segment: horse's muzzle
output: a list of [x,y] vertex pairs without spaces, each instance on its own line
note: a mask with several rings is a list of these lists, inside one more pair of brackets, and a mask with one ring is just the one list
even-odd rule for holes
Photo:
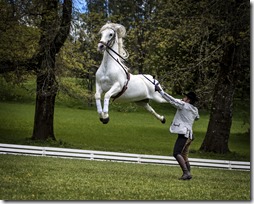
[[104,44],[104,43],[99,42],[98,45],[97,50],[101,52],[105,51],[106,47]]

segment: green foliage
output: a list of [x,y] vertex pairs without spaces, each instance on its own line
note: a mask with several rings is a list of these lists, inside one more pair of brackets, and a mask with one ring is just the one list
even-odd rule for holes
[[58,101],[64,104],[68,104],[68,102],[72,97],[73,101],[78,101],[82,104],[84,104],[90,100],[92,96],[89,93],[85,86],[85,83],[83,83],[82,79],[68,78],[62,78],[61,80],[60,78],[59,89],[60,92],[57,97],[57,101]]
[[[0,88],[1,86],[0,93],[1,101],[15,101],[31,103],[31,102],[34,103],[36,91],[35,84],[34,80],[26,80],[19,83],[18,84],[16,80],[13,80],[14,75],[10,75],[7,77],[6,75],[5,78],[4,78],[0,76]],[[29,79],[31,77],[30,75]]]
[[[82,14],[73,13],[73,30],[57,59],[57,77],[73,77],[82,78],[88,81],[89,85],[87,89],[93,92],[94,76],[103,56],[95,50],[99,40],[98,31],[108,20],[123,24],[127,30],[127,36],[125,40],[125,46],[130,54],[129,63],[132,73],[148,73],[156,76],[167,91],[178,94],[192,90],[196,91],[202,99],[199,106],[209,110],[212,98],[221,58],[228,43],[233,42],[244,46],[242,53],[241,71],[236,82],[236,97],[249,97],[250,84],[249,49],[250,40],[249,35],[249,29],[248,7],[243,4],[242,8],[246,10],[243,15],[236,17],[229,12],[234,3],[230,1],[202,0],[198,2],[185,0],[181,1],[169,0],[146,1],[142,0],[136,1],[113,0],[109,1],[101,0],[97,1],[87,1],[87,12]],[[41,13],[41,1],[34,0],[32,1],[17,1],[12,5],[6,2],[0,4],[3,17],[0,21],[0,26],[4,32],[0,32],[1,39],[0,54],[0,61],[9,60],[26,59],[32,56],[38,48],[40,31],[36,27],[40,22],[40,15],[33,15],[35,11]],[[239,28],[239,37],[232,35],[232,22],[236,22]],[[16,16],[12,15],[15,10]]]
[[[125,46],[129,52],[129,65],[132,73],[148,73],[157,76],[166,91],[171,91],[178,94],[187,91],[192,90],[196,91],[202,100],[199,105],[204,108],[209,109],[211,103],[221,59],[228,43],[234,41],[240,42],[249,45],[249,22],[247,17],[250,12],[246,12],[238,19],[230,13],[231,6],[228,1],[217,2],[216,0],[212,1],[203,0],[198,2],[192,1],[176,1],[172,0],[168,1],[161,0],[157,1],[144,1],[140,0],[135,2],[127,1],[115,1],[105,2],[100,7],[97,2],[88,1],[89,5],[87,16],[90,18],[83,18],[84,22],[88,22],[88,27],[93,29],[88,29],[87,36],[91,35],[98,32],[99,28],[108,20],[123,24],[127,29],[127,36],[125,39]],[[245,64],[239,75],[241,78],[236,85],[240,87],[236,91],[247,96],[249,95],[243,87],[249,86],[249,53],[247,48],[242,51],[243,64]],[[231,30],[231,24],[235,21],[246,26],[239,34],[240,38],[236,39],[232,35]],[[98,54],[92,52],[90,47],[95,45],[92,43],[85,47],[90,54],[90,58],[84,60],[88,62],[92,59],[98,59]],[[100,14],[100,18],[98,18],[98,9],[106,15]],[[243,8],[248,10],[248,6],[243,4]]]
[[14,26],[13,24],[13,26],[5,30],[5,32],[0,32],[0,39],[1,37],[0,46],[0,61],[5,61],[9,60],[14,61],[22,60],[31,58],[35,52],[38,47],[39,33],[38,29],[32,27],[28,27],[23,25],[18,25]]
[[58,72],[58,76],[83,76],[87,73],[83,66],[83,54],[80,50],[81,44],[78,40],[74,43],[69,40],[67,40],[64,45],[59,54],[57,57],[57,62],[56,64]]
[[[0,190],[0,199],[5,200],[42,200],[73,200],[105,200],[135,200],[146,201],[150,200],[157,201],[165,200],[174,201],[179,200],[212,201],[216,200],[225,201],[250,201],[251,197],[250,192],[250,172],[192,168],[193,179],[189,181],[179,181],[177,178],[181,176],[179,167],[155,165],[132,164],[112,162],[91,161],[53,158],[4,155],[0,155],[0,177],[1,181]],[[232,182],[237,184],[232,187]]]
[[[0,6],[1,15],[0,24],[0,61],[8,61],[8,60],[16,62],[17,61],[27,59],[32,57],[38,47],[39,35],[39,30],[34,26],[30,26],[29,18],[27,18],[27,13],[30,9],[30,13],[36,6],[36,0],[28,2],[26,1],[19,2],[21,1],[16,1],[12,3],[5,1],[1,1]],[[36,21],[35,14],[33,20]]]

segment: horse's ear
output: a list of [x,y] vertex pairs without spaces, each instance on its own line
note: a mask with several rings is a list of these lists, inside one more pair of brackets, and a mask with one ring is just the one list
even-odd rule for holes
[[124,26],[119,24],[116,24],[116,30],[118,34],[118,37],[121,38],[125,37],[126,33],[126,30]]

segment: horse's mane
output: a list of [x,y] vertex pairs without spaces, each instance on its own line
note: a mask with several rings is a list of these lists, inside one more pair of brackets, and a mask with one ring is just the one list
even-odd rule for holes
[[118,51],[121,56],[125,59],[127,59],[129,57],[129,53],[127,51],[124,47],[123,43],[123,39],[126,35],[126,30],[124,26],[120,24],[112,23],[107,23],[100,29],[99,33],[100,33],[105,30],[111,28],[109,29],[113,29],[116,32],[117,36],[118,40],[117,38],[118,46],[119,50]]

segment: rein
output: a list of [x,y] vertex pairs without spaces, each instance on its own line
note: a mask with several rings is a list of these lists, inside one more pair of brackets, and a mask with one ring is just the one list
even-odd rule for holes
[[145,78],[153,84],[156,85],[155,82],[155,77],[153,76],[154,81],[152,81],[147,77],[143,74],[142,74]]
[[125,61],[123,62],[127,62],[124,58],[109,46],[109,45],[102,41],[99,42],[101,43],[105,46],[106,46],[107,49],[106,50],[109,55],[121,66],[125,73],[127,78],[127,82],[126,83],[123,87],[121,91],[115,96],[111,97],[113,98],[113,101],[117,98],[119,97],[127,90],[129,81],[130,79],[130,75],[129,73],[120,61],[113,56],[108,50],[109,48],[112,51],[123,60]]
[[[123,57],[114,50],[108,45],[109,43],[108,44],[102,41],[98,42],[101,43],[106,46],[106,48],[112,51],[113,52],[119,57],[126,63],[128,63]],[[111,54],[110,55],[113,59],[119,63]],[[108,50],[107,52],[109,53]],[[111,42],[110,40],[109,42]]]

